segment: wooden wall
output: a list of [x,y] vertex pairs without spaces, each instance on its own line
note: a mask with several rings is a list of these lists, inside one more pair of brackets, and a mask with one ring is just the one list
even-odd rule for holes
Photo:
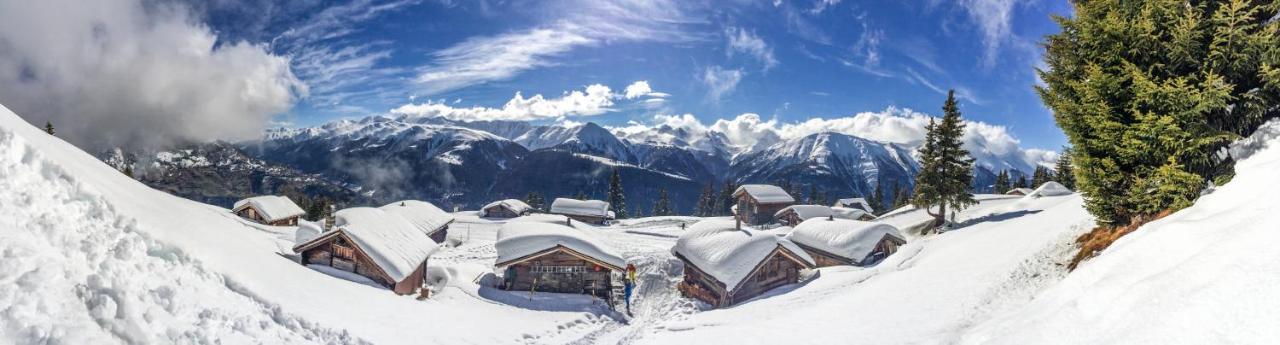
[[500,205],[496,205],[491,207],[484,210],[486,217],[491,218],[512,218],[520,216],[508,208]]
[[[557,252],[510,265],[504,271],[504,289],[515,291],[529,291],[588,294],[604,298],[609,298],[611,286],[611,270],[566,253],[562,251]],[[579,270],[575,272],[546,272],[549,268]],[[506,276],[514,273],[514,277]]]
[[744,280],[736,290],[731,293],[730,305],[755,297],[774,288],[789,284],[793,284],[799,282],[799,272],[803,267],[775,251],[771,256],[758,267],[756,271]]
[[410,276],[400,282],[396,282],[388,276],[361,250],[349,239],[342,235],[337,235],[322,243],[306,250],[301,253],[301,261],[303,265],[313,264],[329,266],[341,270],[354,273],[366,277],[379,284],[392,290],[398,294],[412,294],[422,285],[425,278],[425,269],[427,264],[425,260]]

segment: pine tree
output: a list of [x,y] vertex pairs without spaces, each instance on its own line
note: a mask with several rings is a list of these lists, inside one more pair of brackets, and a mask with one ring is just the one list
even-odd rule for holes
[[546,212],[546,204],[545,200],[540,193],[535,192],[531,190],[526,196],[524,201],[533,209],[539,211]]
[[894,199],[892,204],[892,208],[895,209],[905,206],[909,204],[912,197],[911,192],[909,186],[903,185],[895,189]]
[[996,194],[1003,194],[1009,191],[1011,187],[1009,178],[1009,174],[1007,170],[1001,170],[997,175],[996,181],[993,186],[993,189]]
[[[946,222],[948,206],[955,212],[976,203],[969,189],[973,176],[973,160],[964,148],[961,140],[965,127],[952,90],[948,92],[948,96],[943,107],[943,117],[940,123],[931,119],[926,128],[927,132],[924,145],[920,149],[921,169],[916,178],[916,189],[912,204],[923,209],[935,219],[935,226],[940,226]],[[938,212],[934,213],[930,208],[937,206]]]
[[728,180],[725,181],[725,185],[721,191],[717,203],[718,207],[716,215],[720,216],[731,215],[732,213],[731,208],[736,204],[736,200],[733,195],[739,186],[732,181]]
[[1028,188],[1028,184],[1029,184],[1028,180],[1026,179],[1026,175],[1020,175],[1018,179],[1016,181],[1013,186],[1013,188]]
[[624,219],[628,218],[628,214],[626,204],[625,197],[621,181],[620,173],[618,169],[614,169],[610,178],[609,189],[607,201],[610,205],[611,210],[615,212],[615,217],[618,219]]
[[694,212],[694,216],[703,217],[711,216],[714,208],[714,201],[715,194],[714,187],[710,182],[704,186],[699,196]]
[[[1073,16],[1056,18],[1062,30],[1046,38],[1045,69],[1038,72],[1045,85],[1036,89],[1072,145],[1071,163],[1077,189],[1085,196],[1085,208],[1103,224],[1124,224],[1137,217],[1186,205],[1197,197],[1206,181],[1224,181],[1232,176],[1233,161],[1217,158],[1214,154],[1234,139],[1252,132],[1267,119],[1280,117],[1280,28],[1272,18],[1280,11],[1280,2],[1274,0],[1122,1],[1073,1]],[[1161,190],[1160,197],[1151,197],[1152,190]],[[1201,183],[1184,183],[1194,179]]]
[[818,205],[822,204],[818,201],[818,190],[816,185],[811,184],[809,190],[807,204],[814,205]]
[[1073,153],[1071,147],[1064,147],[1056,164],[1056,171],[1055,180],[1067,188],[1074,190],[1075,188],[1075,178],[1073,170],[1072,161],[1071,157]]
[[580,190],[577,194],[576,193],[575,199],[580,200],[586,200],[589,198],[588,197],[585,192]]
[[652,210],[652,216],[667,216],[674,215],[672,211],[669,204],[668,194],[665,188],[661,188],[659,192],[659,197],[655,203]]
[[1043,184],[1052,180],[1053,174],[1046,167],[1042,166],[1036,166],[1035,170],[1034,170],[1031,188],[1037,188]]
[[46,133],[50,135],[54,135],[55,131],[53,126],[50,121],[49,123],[48,120],[44,129]]
[[882,189],[883,181],[879,181],[876,186],[873,192],[867,200],[867,201],[874,210],[876,215],[881,214],[886,207],[884,200]]

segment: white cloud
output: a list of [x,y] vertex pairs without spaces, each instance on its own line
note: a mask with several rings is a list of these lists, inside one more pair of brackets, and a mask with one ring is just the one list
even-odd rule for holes
[[725,31],[725,35],[728,39],[728,48],[726,54],[731,57],[736,53],[746,54],[753,57],[763,65],[763,70],[766,71],[776,66],[778,62],[774,56],[773,49],[762,39],[753,33],[741,28],[729,27]]
[[648,95],[655,94],[647,81],[637,81],[627,86],[624,91],[624,98],[629,99],[634,99]]
[[872,27],[867,18],[865,13],[856,16],[862,27],[862,31],[852,48],[853,54],[862,59],[862,65],[873,69],[879,66],[880,58],[879,46],[884,37],[884,31],[877,28]]
[[961,0],[960,4],[974,23],[981,29],[985,51],[984,58],[984,64],[989,67],[995,63],[1000,47],[1012,38],[1011,24],[1014,7],[1019,0]]
[[813,7],[808,12],[815,15],[820,14],[827,9],[835,6],[842,2],[841,0],[816,0]]
[[[615,102],[621,100],[631,100],[647,96],[652,97],[663,94],[649,90],[647,82],[632,83],[623,94],[614,93],[608,86],[597,84],[588,85],[584,90],[569,91],[557,98],[548,98],[538,94],[527,98],[518,92],[500,108],[480,107],[454,107],[443,101],[428,101],[424,103],[406,104],[391,110],[392,114],[414,117],[441,117],[454,120],[475,121],[497,120],[516,121],[527,121],[557,119],[564,121],[568,117],[600,115],[614,110]],[[655,99],[661,101],[661,98],[647,98],[636,102],[647,103]],[[648,89],[646,93],[638,94],[641,88]]]
[[708,88],[708,98],[714,102],[718,102],[724,96],[733,92],[742,78],[744,73],[739,69],[725,69],[719,66],[712,66],[705,69],[700,81]]
[[106,145],[144,146],[161,145],[180,140],[242,139],[257,136],[273,116],[289,109],[298,97],[306,94],[306,88],[291,72],[289,58],[272,55],[264,47],[241,42],[220,42],[215,33],[189,16],[190,10],[173,3],[143,3],[139,0],[110,0],[92,1],[50,0],[0,2],[0,101],[33,123],[53,122],[63,137],[88,148]]

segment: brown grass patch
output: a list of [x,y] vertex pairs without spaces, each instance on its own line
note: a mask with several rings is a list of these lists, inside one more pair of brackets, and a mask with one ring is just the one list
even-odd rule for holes
[[1162,218],[1172,213],[1172,210],[1166,210],[1153,215],[1135,217],[1131,219],[1129,224],[1121,226],[1099,226],[1077,238],[1076,242],[1080,245],[1080,250],[1072,259],[1068,265],[1068,270],[1074,270],[1081,263],[1086,260],[1095,256],[1114,242],[1125,235],[1136,230],[1146,223]]

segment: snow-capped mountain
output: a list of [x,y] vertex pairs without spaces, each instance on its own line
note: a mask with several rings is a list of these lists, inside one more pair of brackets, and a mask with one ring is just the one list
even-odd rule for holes
[[594,123],[589,122],[581,125],[555,126],[544,126],[536,127],[513,140],[531,150],[550,148],[597,156],[634,164],[638,161],[626,143],[619,139],[612,133],[606,129]]
[[741,182],[766,182],[785,181],[804,186],[814,185],[832,195],[841,197],[868,195],[874,191],[877,185],[881,185],[887,196],[900,186],[912,186],[914,177],[919,170],[919,166],[909,150],[898,145],[882,143],[838,133],[819,133],[777,143],[760,151],[744,154],[735,159],[729,169],[728,175]]

